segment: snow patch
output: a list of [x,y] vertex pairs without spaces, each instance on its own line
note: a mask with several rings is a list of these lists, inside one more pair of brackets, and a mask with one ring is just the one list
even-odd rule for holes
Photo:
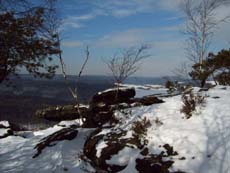
[[97,144],[96,149],[97,150],[96,155],[99,159],[100,158],[102,149],[107,147],[108,146],[106,142],[102,140]]
[[0,125],[4,126],[6,128],[10,127],[10,125],[8,121],[0,121]]

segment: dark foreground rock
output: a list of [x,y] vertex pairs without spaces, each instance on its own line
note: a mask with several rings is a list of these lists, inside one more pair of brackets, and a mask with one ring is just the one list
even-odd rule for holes
[[61,106],[49,107],[45,109],[41,110],[39,110],[36,112],[36,116],[43,118],[50,121],[57,121],[57,122],[65,120],[72,120],[80,118],[79,112],[80,110],[80,113],[84,115],[87,111],[88,109],[85,107],[81,106],[79,111],[75,105],[64,105],[66,106]]
[[174,172],[170,171],[170,169],[173,165],[174,163],[175,162],[169,159],[171,158],[169,157],[174,156],[179,154],[175,151],[174,151],[173,147],[168,144],[166,144],[162,147],[167,151],[163,151],[159,154],[147,154],[149,153],[145,151],[144,155],[143,153],[145,149],[143,150],[141,154],[145,156],[144,157],[136,159],[136,168],[139,172],[140,173],[186,173],[184,172],[179,170]]
[[131,98],[132,99],[135,95],[135,89],[133,88],[120,88],[118,91],[117,88],[113,88],[102,92],[100,92],[93,96],[90,102],[87,116],[85,117],[86,119],[85,126],[88,127],[99,127],[108,122],[111,123],[116,123],[116,119],[114,117],[114,111],[118,109],[123,109],[131,106],[128,105],[124,106],[124,103],[129,103]]
[[135,103],[135,105],[142,106],[149,106],[153,104],[164,103],[164,101],[155,96],[151,96],[151,95],[149,96],[145,96],[141,98],[135,98],[130,100],[130,103]]
[[[118,152],[122,150],[126,145],[126,139],[120,140],[119,138],[125,135],[126,133],[122,131],[118,133],[119,132],[114,133],[112,132],[106,135],[104,134],[98,135],[99,132],[100,134],[101,129],[97,129],[92,133],[86,141],[84,147],[84,154],[87,158],[91,160],[91,162],[90,162],[94,168],[96,168],[98,172],[109,172],[113,173],[118,172],[124,169],[128,165],[116,165],[107,163],[106,160],[110,160],[112,156],[118,154]],[[99,157],[97,155],[97,150],[96,148],[99,143],[104,140],[107,144],[107,145],[108,146],[103,148]]]
[[16,132],[19,131],[26,131],[29,130],[21,125],[14,123],[9,122],[11,130]]
[[[98,128],[93,132],[91,134],[86,141],[83,149],[83,153],[87,158],[92,167],[96,168],[96,172],[101,172],[114,173],[119,172],[123,170],[127,167],[127,162],[120,164],[113,164],[110,162],[108,162],[112,157],[120,152],[126,147],[130,148],[130,152],[132,150],[135,152],[140,151],[140,155],[135,158],[129,158],[135,160],[135,166],[136,170],[140,173],[186,173],[179,170],[174,172],[170,171],[174,163],[171,156],[175,156],[179,154],[173,149],[173,147],[168,144],[163,145],[163,147],[160,146],[159,150],[163,150],[158,154],[151,154],[146,146],[147,145],[141,145],[141,139],[138,139],[137,135],[132,135],[132,137],[126,138],[127,132],[121,129],[119,130],[117,129],[113,131],[112,129],[107,133],[100,133],[102,130],[102,128]],[[101,150],[99,155],[97,146],[102,142],[106,144]]]
[[57,142],[59,141],[66,140],[70,140],[74,139],[77,135],[78,134],[78,130],[74,127],[70,127],[68,128],[64,128],[44,138],[35,146],[35,148],[37,151],[37,153],[32,157],[35,158],[41,154],[42,150],[46,148],[46,147],[50,147],[56,145]]
[[136,169],[137,169],[139,173],[186,173],[182,171],[177,171],[171,172],[170,169],[174,163],[174,162],[169,160],[167,161],[163,161],[161,156],[159,155],[150,155],[152,156],[145,157],[141,159],[140,158],[136,159]]

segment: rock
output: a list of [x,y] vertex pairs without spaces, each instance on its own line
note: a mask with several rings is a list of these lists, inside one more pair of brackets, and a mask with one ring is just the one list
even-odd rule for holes
[[10,125],[8,121],[0,121],[0,139],[13,135],[13,132],[11,128],[10,129]]
[[166,151],[168,156],[174,156],[179,154],[175,151],[174,151],[173,147],[168,144],[164,144],[163,147],[164,147]]
[[160,99],[155,96],[146,96],[140,99],[139,100],[140,103],[145,106],[148,106],[153,104],[164,103],[164,101]]
[[[39,110],[36,112],[36,116],[40,117],[50,121],[58,121],[56,122],[67,120],[72,120],[80,118],[80,116],[76,106],[72,105],[64,105],[66,106],[61,106],[49,107],[45,109],[41,110]],[[87,114],[88,108],[86,107],[82,107],[81,105],[80,110],[79,110],[82,116],[86,116],[84,115]]]
[[[96,127],[100,127],[107,123],[116,123],[117,121],[114,116],[114,111],[119,109],[120,110],[125,109],[130,107],[143,105],[145,106],[157,103],[163,103],[163,101],[154,96],[148,96],[141,98],[134,98],[135,94],[135,88],[118,88],[120,89],[114,88],[95,94],[92,98],[90,102],[89,107],[80,107],[81,116],[85,119],[83,127],[91,128]],[[50,121],[58,121],[79,119],[80,117],[79,113],[75,105],[67,105],[64,106],[49,107],[45,109],[37,111],[36,115]]]
[[37,151],[37,153],[32,157],[35,158],[40,155],[43,149],[47,147],[50,147],[56,145],[56,142],[59,141],[66,140],[70,140],[74,139],[77,135],[78,134],[78,130],[74,128],[70,128],[72,127],[68,128],[64,128],[44,138],[35,146],[35,148]]
[[175,162],[171,161],[163,161],[161,155],[150,155],[152,156],[147,156],[141,159],[140,158],[136,159],[136,168],[139,172],[140,173],[170,173],[169,169],[173,164]]
[[101,139],[103,139],[104,135],[96,135],[101,132],[101,129],[99,128],[97,129],[93,132],[91,134],[87,139],[84,145],[84,150],[83,148],[84,155],[88,157],[91,160],[95,160],[96,158],[96,146]]
[[24,127],[23,127],[20,125],[13,123],[9,122],[10,126],[10,128],[14,131],[27,131],[28,129]]
[[8,136],[14,135],[18,135],[17,132],[20,131],[24,131],[28,129],[21,127],[21,126],[14,123],[13,123],[6,121],[0,121],[0,139],[3,138],[7,137]]
[[99,102],[99,103],[91,105],[90,106],[89,110],[95,114],[96,113],[102,112],[106,112],[111,111],[111,109],[110,105],[107,104],[102,102]]
[[[112,132],[106,135],[104,134],[97,135],[101,132],[101,129],[97,129],[92,133],[86,141],[84,147],[84,153],[87,158],[91,160],[92,166],[96,168],[98,170],[108,172],[118,172],[124,169],[127,165],[112,165],[107,163],[106,160],[109,160],[126,146],[126,144],[125,140],[119,140],[119,136],[120,137],[126,134],[122,133],[124,132],[118,133],[112,133]],[[97,144],[102,140],[104,140],[107,144],[107,146],[101,150],[101,154],[100,157],[97,157],[96,152],[97,154],[97,148],[96,150]]]
[[136,93],[134,88],[120,88],[118,91],[117,88],[113,88],[115,89],[111,89],[101,92],[100,92],[93,96],[91,100],[91,105],[97,104],[102,102],[110,105],[119,103],[128,102],[130,98],[132,98],[134,97]]
[[135,96],[135,89],[131,88],[125,88],[119,89],[119,91],[118,92],[116,88],[115,89],[105,90],[107,91],[100,92],[93,96],[91,102],[90,100],[90,105],[88,113],[86,117],[85,127],[99,127],[108,122],[112,123],[116,122],[116,120],[113,115],[114,115],[114,111],[118,109],[124,109],[130,107],[127,103],[129,103],[131,98]]
[[0,121],[0,128],[9,128],[10,126],[9,122],[7,121]]
[[6,128],[2,129],[0,127],[0,139],[5,138],[9,136],[13,135],[13,131],[10,129],[4,129]]
[[[165,151],[163,151],[159,154],[148,154],[148,150],[147,148],[141,151],[140,154],[141,154],[145,157],[137,158],[136,161],[136,168],[139,172],[140,173],[186,173],[180,170],[172,172],[170,171],[174,163],[174,161],[170,160],[170,157],[173,156],[178,155],[178,153],[172,149],[174,148],[168,144],[163,145],[163,146],[166,151],[166,154]],[[160,145],[159,147],[161,147]]]
[[114,121],[113,118],[114,120],[113,116],[113,112],[111,111],[107,111],[109,112],[101,112],[97,114],[96,113],[94,117],[93,115],[93,121],[95,124],[96,125],[99,127],[105,124],[105,123]]
[[148,148],[144,148],[140,153],[141,155],[145,156],[149,154],[149,152]]
[[[139,173],[185,173],[181,171],[170,172],[171,169],[175,161],[170,160],[171,156],[177,155],[177,152],[173,150],[173,147],[168,144],[163,145],[163,148],[167,151],[163,151],[159,154],[150,154],[148,147],[137,147],[140,145],[138,140],[132,137],[126,138],[127,132],[121,129],[115,130],[110,129],[109,133],[101,133],[103,128],[99,128],[92,132],[86,141],[84,147],[83,152],[91,166],[96,169],[96,172],[108,172],[115,173],[124,170],[127,166],[126,164],[122,165],[118,165],[108,162],[112,157],[122,151],[125,147],[129,147],[135,149],[140,149],[141,157],[136,159],[136,168]],[[106,145],[102,148],[100,148],[100,155],[97,154],[97,146],[103,141]]]
[[93,96],[90,105],[87,117],[86,118],[86,127],[98,127],[108,122],[112,123],[117,122],[113,115],[115,110],[120,110],[132,107],[139,106],[143,105],[146,106],[158,103],[163,103],[163,100],[156,98],[158,97],[152,96],[148,96],[141,98],[134,98],[135,94],[135,89],[133,88],[120,88],[118,92],[116,88],[115,89],[105,90],[107,91],[100,92]]

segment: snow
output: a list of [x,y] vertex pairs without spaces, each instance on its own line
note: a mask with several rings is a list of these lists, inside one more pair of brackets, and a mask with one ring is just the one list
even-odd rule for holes
[[[79,157],[82,151],[83,146],[87,136],[92,132],[92,129],[78,129],[78,134],[76,138],[70,141],[66,140],[58,142],[55,146],[45,148],[41,155],[32,160],[32,157],[36,151],[34,148],[37,143],[43,138],[61,129],[62,127],[55,126],[45,130],[34,132],[35,136],[30,136],[30,138],[25,138],[18,136],[9,136],[0,140],[0,172],[6,172],[13,173],[18,172],[29,173],[34,172],[39,173],[62,172],[67,172],[64,170],[68,169],[68,172],[73,173],[77,172],[81,173],[84,166],[84,164]],[[87,167],[90,168],[90,166]]]
[[[150,95],[162,95],[169,94],[167,93],[168,89],[161,85],[152,85],[148,84],[144,85],[128,84],[119,84],[119,90],[124,90],[128,88],[134,88],[136,92],[135,98],[139,98]],[[104,91],[100,92],[97,93],[100,95],[107,92],[111,91],[115,91],[118,89],[116,88],[111,88]],[[118,85],[117,83],[116,85]]]
[[[135,97],[138,98],[139,98],[150,95],[157,94],[167,94],[167,90],[169,90],[164,87],[165,86],[160,85],[156,85],[148,84],[144,85],[128,84],[119,84],[119,87],[128,88],[135,88],[136,93]],[[117,83],[116,85],[118,85]]]
[[153,89],[160,89],[165,87],[161,85],[146,84],[144,85],[128,84],[116,84],[115,82],[115,85],[119,85],[119,87],[133,88],[138,89],[150,90]]
[[10,130],[9,126],[10,128],[9,122],[7,121],[0,121],[0,138],[8,134],[8,131]]
[[[148,130],[146,139],[149,141],[148,146],[150,153],[157,154],[164,150],[161,146],[168,144],[172,146],[180,155],[171,157],[175,163],[174,163],[172,171],[180,170],[191,173],[230,173],[230,168],[229,164],[230,160],[230,133],[229,129],[230,125],[230,87],[217,86],[217,87],[211,89],[207,92],[199,93],[207,96],[204,106],[198,106],[192,117],[190,119],[186,119],[184,115],[180,111],[182,104],[180,95],[163,99],[165,103],[145,107],[131,108],[131,117],[124,117],[117,111],[116,116],[122,117],[123,124],[117,126],[116,128],[126,129],[130,133],[129,129],[133,122],[143,117],[149,119],[152,125]],[[139,157],[138,152],[134,149],[127,147],[111,158],[107,163],[122,165],[128,162],[128,166],[121,172],[125,173],[132,172],[138,172],[135,169],[135,159]],[[158,126],[154,121],[158,118],[163,124]],[[198,92],[199,88],[194,88],[194,93]],[[185,157],[185,160],[181,160],[182,157]]]
[[97,150],[96,155],[98,158],[102,155],[101,154],[102,149],[108,146],[106,142],[104,141],[100,141],[98,145],[97,143],[96,150]]
[[7,121],[0,121],[0,125],[4,126],[6,128],[10,127],[9,122]]
[[[125,147],[125,148],[118,153],[119,154],[114,155],[111,159],[106,161],[106,163],[108,163],[112,165],[123,165],[121,166],[127,165],[131,165],[133,161],[135,162],[134,158],[136,159],[139,154],[139,151],[137,149],[133,149],[129,147]],[[126,172],[125,169],[124,171]]]
[[[112,88],[105,90],[101,92],[98,92],[99,95],[112,91],[117,91],[117,88]],[[123,88],[119,88],[119,90],[126,90],[128,88],[125,87]]]
[[62,126],[71,126],[72,125],[81,126],[83,123],[82,119],[75,119],[77,120],[66,121],[62,121],[57,125]]
[[1,137],[7,134],[9,129],[5,129],[4,127],[4,129],[0,129],[0,137]]
[[[175,171],[178,169],[192,173],[223,173],[230,172],[230,168],[229,164],[230,160],[230,133],[228,129],[230,126],[230,90],[229,86],[226,90],[220,89],[224,87],[217,87],[207,92],[208,96],[206,99],[206,103],[204,107],[200,108],[200,112],[196,112],[190,119],[185,119],[183,114],[180,113],[181,103],[180,96],[172,97],[166,99],[164,104],[160,104],[157,108],[148,112],[144,112],[145,116],[153,122],[154,117],[159,117],[164,124],[158,128],[152,126],[148,131],[148,136],[149,142],[148,147],[153,153],[157,150],[156,146],[162,145],[167,143],[173,146],[176,152],[178,152],[180,157],[182,156],[186,158],[186,160],[180,160],[176,159],[174,166]],[[217,96],[221,97],[218,99],[213,99]]]
[[160,95],[167,94],[167,89],[165,88],[161,88],[157,89],[151,88],[153,89],[136,89],[136,93],[135,97],[138,98],[139,98],[150,95]]
[[62,129],[64,127],[57,125],[53,126],[55,127],[51,127],[43,130],[37,131],[35,131],[33,132],[34,136],[43,136],[44,137],[49,135],[57,131]]
[[[171,171],[181,170],[190,173],[230,173],[230,104],[230,87],[221,86],[217,86],[206,91],[202,91],[202,95],[206,95],[204,106],[198,106],[191,118],[186,119],[184,114],[180,112],[182,106],[181,95],[164,98],[165,103],[126,109],[131,113],[124,115],[120,112],[116,112],[116,117],[120,117],[122,121],[112,128],[105,128],[97,135],[110,133],[112,130],[121,129],[127,131],[126,135],[121,138],[132,138],[132,132],[131,128],[133,123],[146,117],[151,122],[151,126],[147,130],[146,138],[148,142],[147,146],[150,154],[158,154],[165,150],[162,146],[168,143],[179,154],[170,158],[174,161]],[[10,136],[0,139],[0,172],[12,173],[17,172],[29,173],[34,172],[38,173],[61,172],[80,173],[86,172],[85,169],[93,171],[92,167],[81,159],[84,144],[88,135],[96,129],[77,128],[79,132],[76,138],[70,141],[66,140],[57,142],[55,146],[45,148],[39,156],[34,159],[32,157],[36,151],[34,147],[41,139],[67,126],[78,124],[77,120],[72,121],[65,121],[47,129],[33,132],[24,132],[26,137],[16,136]],[[124,173],[137,172],[136,167],[136,159],[142,157],[138,148],[131,148],[128,145],[116,154],[112,156],[110,160],[106,160],[107,164],[128,165],[120,172]],[[152,89],[146,90],[138,88],[135,89],[142,94],[152,94],[156,92],[166,92],[165,88]],[[107,147],[107,143],[102,139],[96,146],[96,156],[100,158],[102,149]],[[0,135],[5,132],[6,128],[0,128]],[[7,126],[7,122],[0,122],[1,125]],[[198,92],[199,88],[194,88],[194,93]],[[156,120],[158,120],[164,124],[157,124]],[[186,160],[180,160],[183,156]]]

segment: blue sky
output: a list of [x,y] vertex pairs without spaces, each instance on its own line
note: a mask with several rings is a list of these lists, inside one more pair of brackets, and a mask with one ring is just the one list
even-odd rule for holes
[[[180,0],[92,0],[67,0],[65,1],[59,1],[58,8],[63,19],[62,32],[62,43],[63,57],[67,67],[68,74],[77,74],[80,66],[84,58],[84,52],[86,45],[89,45],[91,54],[90,59],[83,74],[92,75],[109,75],[110,73],[102,59],[108,59],[123,49],[143,44],[147,44],[151,46],[148,52],[152,56],[143,62],[139,72],[137,72],[136,76],[158,76],[171,75],[173,70],[184,61],[186,61],[185,53],[184,49],[186,36],[181,33],[184,25],[184,19],[179,7]],[[223,24],[217,33],[218,37],[214,37],[214,43],[212,47],[215,51],[229,46],[230,37],[228,31],[230,24]],[[221,16],[224,10],[223,9],[217,14]]]

